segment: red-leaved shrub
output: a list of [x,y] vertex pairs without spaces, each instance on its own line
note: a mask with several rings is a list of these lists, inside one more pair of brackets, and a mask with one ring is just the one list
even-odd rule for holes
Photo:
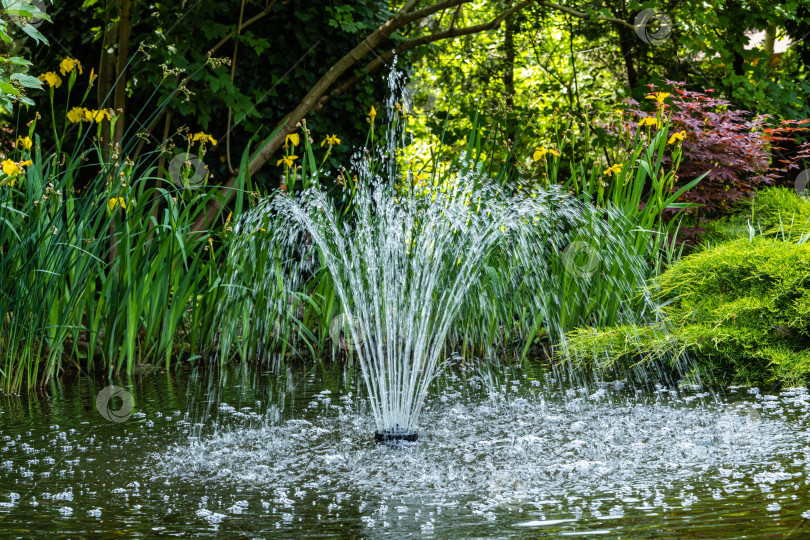
[[[664,117],[670,117],[669,134],[685,132],[682,144],[682,159],[673,190],[705,173],[706,177],[693,189],[683,195],[682,201],[702,205],[695,209],[697,221],[718,215],[730,209],[733,203],[751,195],[758,188],[774,184],[777,177],[798,166],[796,155],[787,159],[780,155],[780,143],[793,139],[796,134],[807,129],[801,125],[810,120],[787,120],[774,127],[770,125],[768,115],[754,115],[744,110],[734,109],[729,101],[711,96],[712,88],[702,92],[686,90],[684,82],[666,81],[670,94],[660,105]],[[641,119],[658,114],[654,107],[642,107],[641,103],[631,98],[626,100],[631,118],[624,121],[624,129],[634,135],[637,129],[646,130],[638,124]],[[661,90],[652,85],[648,85],[652,90]],[[669,154],[664,160],[672,160]]]

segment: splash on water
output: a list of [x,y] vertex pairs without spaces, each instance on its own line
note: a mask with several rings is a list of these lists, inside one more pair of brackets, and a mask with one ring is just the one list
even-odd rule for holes
[[[344,204],[337,204],[334,194],[321,185],[319,176],[309,176],[296,194],[278,193],[263,200],[235,225],[228,287],[237,302],[227,302],[227,316],[240,322],[224,324],[223,350],[227,355],[234,333],[250,343],[244,356],[262,355],[276,335],[309,335],[299,313],[311,290],[306,290],[307,279],[318,272],[328,272],[342,310],[345,329],[359,362],[378,433],[413,433],[429,388],[443,361],[459,348],[470,346],[482,358],[492,357],[499,346],[534,337],[542,331],[564,347],[566,332],[578,325],[633,323],[656,315],[645,284],[648,271],[643,255],[629,248],[635,225],[615,208],[598,208],[557,188],[497,184],[472,156],[463,155],[444,173],[435,173],[431,181],[415,183],[411,171],[403,169],[397,158],[405,140],[399,96],[404,85],[400,74],[392,71],[388,108],[389,122],[382,148],[360,151],[352,158],[352,169],[357,175],[356,185],[344,188]],[[587,272],[579,272],[568,251],[579,243],[589,247]]]

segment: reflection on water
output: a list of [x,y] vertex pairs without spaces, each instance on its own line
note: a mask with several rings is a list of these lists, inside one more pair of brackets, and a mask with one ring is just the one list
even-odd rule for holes
[[810,394],[795,389],[768,396],[745,388],[727,389],[722,396],[663,388],[649,394],[607,384],[594,390],[547,387],[539,370],[515,370],[484,379],[475,375],[451,374],[439,381],[422,414],[419,443],[394,449],[373,443],[374,421],[364,401],[358,399],[357,378],[349,373],[320,367],[257,372],[250,369],[146,376],[114,381],[133,395],[135,411],[124,423],[105,420],[96,409],[96,396],[108,384],[85,378],[54,384],[48,394],[0,398],[0,535],[23,538],[45,533],[66,535],[140,533],[145,535],[314,536],[400,536],[408,534],[463,537],[491,535],[528,537],[547,536],[682,538],[806,536],[810,531],[809,467]]

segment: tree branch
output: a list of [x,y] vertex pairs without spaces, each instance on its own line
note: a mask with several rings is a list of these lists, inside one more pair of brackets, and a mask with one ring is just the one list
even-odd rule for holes
[[241,24],[237,30],[231,32],[224,37],[215,45],[209,51],[211,55],[215,52],[242,30],[269,14],[278,0],[272,0],[266,8],[250,19]]
[[[372,73],[381,67],[393,57],[416,47],[436,41],[468,35],[490,30],[497,28],[508,16],[532,3],[537,0],[525,0],[520,4],[513,7],[491,21],[487,23],[461,28],[452,27],[447,30],[424,36],[403,43],[394,49],[378,56],[367,64],[363,69],[364,74]],[[360,77],[353,75],[328,94],[321,97],[313,110],[318,111],[324,107],[327,103],[350,88]]]
[[[539,3],[544,6],[584,19],[589,19],[590,15],[585,12],[581,12],[555,3],[544,1],[540,1]],[[630,29],[635,31],[635,26],[622,19],[610,17],[597,16],[595,20],[610,22]]]
[[[342,83],[328,95],[324,95],[328,90],[342,75],[393,33],[410,23],[446,9],[468,4],[473,0],[445,0],[412,12],[420,0],[409,0],[397,14],[379,27],[331,67],[315,84],[292,111],[278,123],[284,126],[272,137],[265,138],[259,150],[251,156],[248,167],[248,174],[255,174],[281,146],[287,135],[295,131],[299,122],[311,111],[320,110],[327,102],[347,89],[358,79],[355,75]],[[461,28],[454,28],[408,41],[368,62],[362,71],[369,73],[377,69],[393,56],[427,43],[481,32],[497,28],[507,17],[533,3],[537,3],[582,18],[590,18],[589,14],[549,2],[534,0],[524,0],[487,23]],[[205,211],[195,222],[192,230],[196,232],[207,228],[234,193],[233,187],[239,176],[238,170],[221,187],[220,196],[212,198]],[[609,22],[633,29],[632,25],[620,19],[598,16],[597,20]]]

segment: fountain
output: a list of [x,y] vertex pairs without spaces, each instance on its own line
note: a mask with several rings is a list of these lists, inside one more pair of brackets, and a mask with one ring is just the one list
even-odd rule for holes
[[297,197],[282,196],[269,201],[268,208],[259,211],[273,213],[309,232],[317,248],[320,261],[328,267],[345,313],[352,324],[348,325],[354,342],[364,344],[356,350],[377,426],[376,440],[396,439],[415,440],[414,430],[428,386],[437,372],[447,335],[469,290],[479,283],[486,258],[517,228],[530,221],[536,203],[509,195],[491,186],[480,186],[474,173],[458,179],[451,189],[431,189],[426,193],[397,198],[384,181],[372,179],[366,169],[353,203],[355,211],[349,220],[340,216],[324,190],[314,187]]
[[[329,272],[353,343],[360,344],[355,351],[376,426],[375,441],[416,441],[418,417],[431,383],[440,370],[449,347],[458,340],[459,320],[474,323],[483,343],[497,344],[505,317],[524,336],[541,321],[552,336],[562,339],[571,322],[572,306],[587,305],[591,276],[559,270],[569,264],[566,247],[586,240],[593,251],[586,264],[612,270],[613,290],[622,294],[614,300],[614,315],[632,317],[633,310],[625,309],[644,287],[646,272],[643,258],[624,248],[634,226],[617,210],[597,208],[556,188],[496,184],[471,155],[463,155],[448,172],[416,186],[411,172],[403,171],[396,161],[402,142],[400,108],[392,96],[388,101],[389,128],[384,149],[358,152],[351,162],[357,181],[349,209],[339,207],[315,175],[307,180],[308,187],[294,194],[279,193],[262,201],[233,228],[238,237],[228,260],[236,261],[230,281],[254,292],[249,308],[255,332],[292,324],[289,291],[299,291],[303,276],[321,265]],[[245,256],[260,259],[269,251],[278,263],[243,264]],[[518,306],[532,315],[531,320],[521,320],[518,311],[505,311],[502,306]],[[607,316],[585,309],[586,325]],[[391,88],[402,88],[401,74],[391,73]],[[231,343],[223,337],[223,351]],[[255,345],[260,350],[266,338]]]

